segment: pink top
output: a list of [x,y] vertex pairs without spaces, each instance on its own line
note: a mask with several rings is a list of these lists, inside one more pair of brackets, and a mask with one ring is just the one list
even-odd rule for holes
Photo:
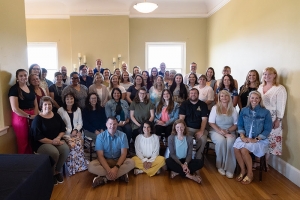
[[166,109],[168,107],[163,107],[161,115],[161,121],[166,122],[170,120],[168,113]]

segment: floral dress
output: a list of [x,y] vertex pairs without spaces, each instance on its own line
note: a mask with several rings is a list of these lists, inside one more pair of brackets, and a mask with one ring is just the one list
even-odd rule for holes
[[[263,102],[266,108],[270,111],[272,119],[272,123],[273,122],[278,118],[283,118],[284,114],[287,97],[287,93],[285,87],[281,85],[275,86],[275,85],[270,88],[266,93],[263,93],[263,87],[261,84],[257,90],[261,93]],[[280,122],[280,124],[278,128],[272,130],[269,136],[269,148],[268,152],[271,154],[276,155],[281,155],[282,153],[282,122]]]

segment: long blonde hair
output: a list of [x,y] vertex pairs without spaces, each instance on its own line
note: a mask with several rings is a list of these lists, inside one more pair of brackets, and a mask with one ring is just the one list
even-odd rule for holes
[[263,103],[262,97],[260,92],[256,91],[253,91],[249,93],[247,104],[246,106],[249,107],[247,106],[251,107],[250,100],[251,95],[254,94],[258,95],[260,99],[260,103],[259,103],[261,107],[265,108],[264,104]]
[[246,79],[243,86],[242,86],[239,96],[245,92],[249,90],[248,89],[251,83],[250,84],[249,78],[249,74],[254,72],[256,76],[255,84],[256,90],[259,87],[260,83],[259,79],[259,75],[257,71],[253,69],[254,70],[250,70],[247,74]]
[[218,115],[224,114],[222,112],[222,103],[220,101],[220,97],[222,94],[225,95],[229,97],[229,100],[227,108],[226,113],[227,116],[231,116],[233,112],[233,108],[234,109],[231,96],[229,92],[225,90],[221,90],[218,94],[218,101],[216,105],[216,111]]
[[[272,67],[268,67],[264,69],[263,72],[264,73],[268,71],[271,73],[274,73],[276,76],[273,81],[273,85],[278,86],[279,85],[278,76],[276,69]],[[262,83],[264,87],[266,85],[266,81],[265,83],[264,79],[262,75]]]

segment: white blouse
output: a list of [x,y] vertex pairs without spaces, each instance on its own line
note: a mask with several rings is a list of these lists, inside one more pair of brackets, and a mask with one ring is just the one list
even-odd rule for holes
[[156,158],[159,154],[159,150],[160,146],[159,139],[157,135],[153,134],[150,137],[146,138],[143,134],[139,134],[136,139],[135,141],[135,145],[136,155],[141,159],[143,163],[146,162],[154,162]]

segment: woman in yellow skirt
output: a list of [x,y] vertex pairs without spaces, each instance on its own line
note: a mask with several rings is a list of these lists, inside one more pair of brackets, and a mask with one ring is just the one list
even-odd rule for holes
[[160,168],[164,166],[165,165],[165,161],[164,157],[160,156],[159,155],[159,151],[160,145],[158,136],[154,134],[151,134],[151,128],[152,124],[150,121],[146,121],[140,126],[139,130],[141,134],[138,135],[135,141],[135,146],[136,154],[137,155],[132,158],[134,160],[135,164],[134,174],[137,175],[143,173],[147,173],[150,177],[160,173]]

